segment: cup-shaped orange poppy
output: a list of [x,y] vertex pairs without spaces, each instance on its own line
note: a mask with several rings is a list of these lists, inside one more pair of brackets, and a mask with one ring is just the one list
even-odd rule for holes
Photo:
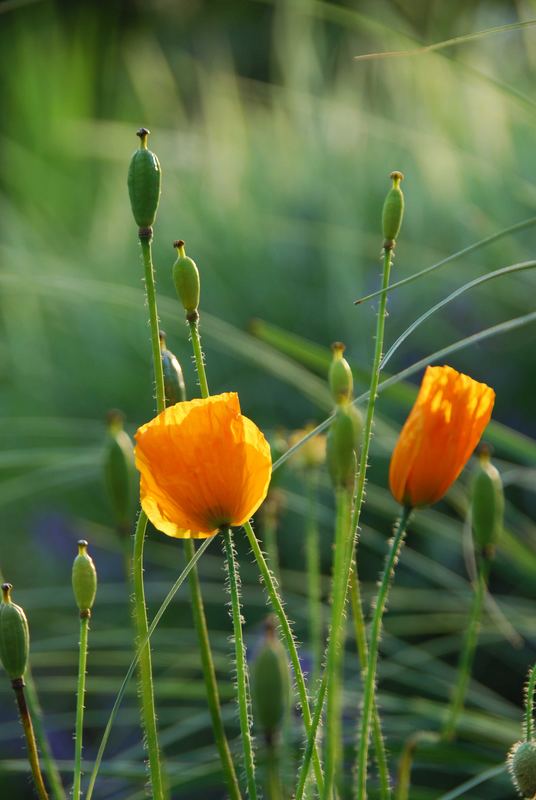
[[140,428],[136,434],[136,465],[141,474],[140,494],[142,508],[156,528],[169,536],[181,538],[206,538],[224,526],[237,526],[246,522],[260,506],[267,494],[271,473],[270,447],[262,433],[252,421],[241,414],[237,393],[225,393],[207,398],[177,403]]
[[485,384],[478,382],[448,366],[427,368],[415,403],[403,427],[391,458],[389,478],[391,491],[396,500],[403,505],[414,507],[429,505],[438,501],[458,477],[474,450],[491,416],[496,393]]

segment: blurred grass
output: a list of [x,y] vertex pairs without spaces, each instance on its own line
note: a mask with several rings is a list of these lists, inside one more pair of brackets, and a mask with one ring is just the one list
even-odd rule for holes
[[[114,538],[99,471],[104,413],[113,406],[125,409],[131,430],[151,415],[150,356],[136,238],[126,194],[126,168],[140,123],[152,128],[151,144],[164,166],[163,197],[154,237],[162,318],[170,346],[184,365],[190,396],[196,391],[186,332],[171,283],[172,240],[183,237],[202,274],[205,341],[211,383],[220,390],[238,389],[244,410],[266,430],[324,419],[330,405],[324,382],[327,348],[332,340],[345,340],[361,393],[371,361],[374,301],[354,308],[352,299],[378,288],[379,216],[391,169],[404,171],[407,211],[395,261],[395,281],[536,213],[534,178],[534,29],[513,31],[416,58],[354,62],[355,54],[406,48],[536,16],[533,0],[514,3],[370,0],[354,4],[314,2],[120,3],[105,4],[0,3],[0,65],[4,79],[0,158],[0,501],[3,523],[0,565],[31,617],[35,672],[56,752],[67,768],[71,757],[77,624],[68,589],[74,543],[83,533],[93,544],[102,583],[91,636],[87,753],[90,759],[131,652],[121,548]],[[492,586],[504,615],[525,640],[522,649],[507,645],[493,617],[486,618],[460,743],[418,751],[412,800],[433,798],[500,762],[518,733],[523,679],[534,656],[533,604],[536,557],[534,458],[535,329],[529,326],[455,354],[451,364],[496,387],[497,402],[492,433],[502,471],[514,476],[507,489],[507,533],[494,570]],[[413,729],[439,727],[471,596],[461,546],[467,477],[440,508],[417,515],[386,624],[381,696],[390,748],[395,755]],[[155,637],[159,713],[178,797],[221,797],[221,778],[212,748],[187,600],[181,593]],[[536,276],[528,272],[477,287],[413,333],[388,367],[393,373],[465,335],[533,311]],[[460,285],[486,272],[533,258],[534,232],[529,229],[491,244],[391,296],[388,345],[420,314]],[[385,489],[389,453],[412,396],[411,385],[400,384],[381,396],[361,554],[366,600],[370,598],[395,509]],[[139,798],[143,771],[132,688],[113,735],[100,784],[101,797]],[[280,538],[284,590],[300,637],[305,638],[302,488],[290,469],[284,481],[287,503]],[[229,621],[221,600],[221,562],[216,547],[201,562],[224,695],[229,698]],[[2,680],[0,781],[13,796],[28,797],[14,712]],[[181,567],[180,545],[155,535],[148,542],[147,596],[154,611]],[[264,598],[242,541],[248,643],[253,647],[265,611]],[[470,790],[471,799],[514,797],[506,777],[498,776]],[[322,490],[323,568],[329,574],[332,510],[327,484]],[[349,742],[359,704],[356,662],[349,656],[347,706]],[[225,703],[231,737],[239,733],[233,708]],[[299,752],[299,725],[295,719],[291,751]]]

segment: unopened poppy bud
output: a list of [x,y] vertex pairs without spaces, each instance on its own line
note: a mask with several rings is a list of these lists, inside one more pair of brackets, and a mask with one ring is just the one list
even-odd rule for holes
[[350,488],[355,476],[357,454],[362,426],[361,414],[353,405],[339,405],[336,410],[334,419],[331,424],[327,437],[327,462],[329,471],[334,488]]
[[123,415],[118,411],[111,411],[108,415],[108,434],[105,446],[104,459],[104,475],[106,487],[109,495],[117,525],[128,530],[132,512],[132,505],[137,474],[134,462],[134,451],[132,441],[123,428]]
[[2,602],[0,606],[0,659],[7,673],[12,680],[23,678],[27,665],[29,649],[29,630],[26,616],[22,608],[11,601],[11,584],[5,582],[2,586]]
[[403,179],[403,174],[398,171],[394,171],[390,175],[393,185],[386,197],[383,208],[382,219],[384,242],[384,248],[389,250],[393,248],[401,226],[404,209],[404,197],[399,185]]
[[335,342],[332,346],[332,351],[333,355],[329,370],[329,385],[334,400],[336,404],[342,404],[347,403],[352,399],[353,391],[353,377],[351,368],[344,356],[345,345],[339,342]]
[[520,741],[515,744],[510,751],[507,762],[510,773],[514,784],[517,790],[523,798],[533,800],[536,795],[536,742],[532,741]]
[[476,548],[486,558],[493,558],[496,545],[503,530],[504,498],[502,482],[500,474],[496,467],[491,463],[489,449],[483,445],[478,455],[478,464],[472,486],[472,519],[473,535]]
[[167,349],[165,332],[160,331],[160,344],[165,393],[166,403],[167,406],[174,405],[179,402],[186,400],[186,392],[183,374],[181,366],[177,358],[171,351]]
[[198,269],[194,261],[185,254],[184,241],[178,240],[173,244],[177,250],[178,256],[173,268],[173,278],[178,296],[188,317],[192,315],[196,315],[199,304],[200,296],[200,281]]
[[97,575],[94,563],[92,559],[87,552],[88,543],[85,539],[78,542],[78,554],[74,561],[72,571],[72,586],[76,602],[82,615],[89,616],[94,603],[97,587]]
[[131,159],[128,172],[128,188],[133,215],[139,229],[150,229],[154,222],[159,202],[161,186],[161,170],[158,157],[147,148],[148,129],[141,128],[136,132],[140,139],[139,148],[134,153]]
[[266,623],[265,638],[254,660],[252,671],[252,693],[254,716],[255,722],[263,731],[267,741],[272,742],[280,726],[289,707],[291,694],[291,687],[289,667],[284,648],[277,637],[274,620],[271,616]]

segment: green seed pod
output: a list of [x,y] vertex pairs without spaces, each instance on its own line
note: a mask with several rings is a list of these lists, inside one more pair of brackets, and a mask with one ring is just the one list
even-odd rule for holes
[[26,616],[22,608],[11,601],[11,584],[5,582],[2,586],[3,599],[0,608],[0,659],[7,673],[12,680],[23,678],[27,665],[29,650],[29,630]]
[[344,356],[345,345],[339,342],[335,342],[332,346],[333,357],[329,369],[329,385],[334,400],[337,405],[347,403],[352,399],[353,393],[353,377],[351,368]]
[[276,634],[274,620],[270,617],[266,623],[265,638],[255,658],[252,668],[252,691],[253,707],[255,723],[261,728],[268,742],[272,742],[289,708],[291,695],[291,685],[289,667],[284,649]]
[[487,448],[482,447],[479,454],[478,463],[472,486],[472,522],[474,542],[479,553],[486,558],[493,558],[496,545],[503,530],[504,498],[502,482],[500,474],[490,460],[490,454]]
[[104,480],[111,503],[117,526],[128,531],[131,522],[133,501],[137,482],[137,472],[135,468],[133,442],[123,428],[123,414],[115,410],[108,413],[108,433],[104,451]]
[[97,587],[97,574],[94,563],[92,559],[87,552],[88,542],[81,539],[78,543],[78,554],[74,561],[72,571],[72,586],[76,602],[82,615],[89,616],[94,603]]
[[128,174],[128,188],[133,216],[139,228],[144,229],[151,228],[154,222],[159,202],[161,187],[161,169],[157,156],[147,148],[147,141],[149,130],[142,128],[136,132],[140,139],[140,145],[131,158]]
[[186,392],[184,379],[181,366],[175,355],[167,349],[166,342],[166,336],[164,332],[160,330],[160,344],[164,384],[166,402],[166,406],[175,405],[175,404],[186,400]]
[[515,787],[522,797],[532,800],[536,797],[536,742],[532,741],[519,741],[511,748],[507,761],[508,767]]
[[336,410],[335,418],[332,422],[327,437],[327,462],[329,471],[334,488],[350,488],[354,480],[356,469],[356,463],[362,428],[362,420],[359,411],[351,404],[345,406],[339,405]]
[[200,279],[198,270],[194,261],[185,255],[184,241],[178,240],[173,244],[179,254],[173,268],[173,278],[178,296],[186,312],[187,316],[196,315],[198,309],[200,297]]
[[393,248],[401,226],[404,209],[404,197],[400,187],[400,183],[403,179],[403,174],[398,171],[394,171],[390,175],[393,185],[386,197],[383,208],[382,219],[384,242],[384,248],[389,250]]

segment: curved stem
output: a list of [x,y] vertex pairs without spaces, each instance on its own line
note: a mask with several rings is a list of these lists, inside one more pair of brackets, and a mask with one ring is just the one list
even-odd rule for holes
[[364,693],[358,756],[358,798],[366,798],[366,793],[368,754],[371,724],[374,705],[376,676],[383,615],[386,607],[390,584],[403,542],[406,529],[412,509],[405,507],[399,520],[391,542],[376,599],[371,629],[368,664],[365,678]]
[[[271,574],[253,529],[249,521],[243,525],[258,566],[273,609],[278,619],[281,630],[289,655],[293,669],[305,727],[308,736],[312,728],[312,720],[306,686],[293,633],[287,617],[278,591],[276,582]],[[316,743],[313,739],[312,747],[315,776],[319,791],[323,790],[324,780]]]
[[73,800],[79,800],[81,791],[81,768],[83,736],[83,724],[87,658],[89,623],[90,612],[82,612],[80,619],[79,665],[78,672],[77,698],[76,715],[75,738],[74,773],[73,781]]
[[233,623],[239,716],[244,762],[248,791],[248,795],[252,800],[256,800],[257,794],[253,748],[251,733],[251,704],[246,656],[246,650],[243,638],[242,627],[243,620],[241,611],[240,590],[240,580],[232,536],[230,528],[226,527],[221,529],[224,542],[228,579],[228,585],[231,601],[231,614]]
[[[198,638],[207,698],[214,736],[216,743],[229,794],[231,800],[241,800],[241,794],[235,769],[224,728],[217,682],[213,658],[210,643],[208,629],[197,568],[195,565],[189,573],[189,578],[193,616]],[[190,562],[194,557],[196,552],[193,540],[187,538],[184,543],[186,557]]]
[[462,714],[478,639],[482,610],[485,596],[490,565],[489,560],[483,560],[479,566],[479,573],[474,591],[471,609],[463,646],[459,661],[457,682],[453,691],[446,721],[442,733],[442,739],[449,740],[454,737],[461,712]]
[[529,742],[533,740],[534,736],[534,723],[533,718],[534,696],[534,692],[536,684],[536,664],[530,670],[526,688],[526,694],[525,711],[523,724],[523,728],[525,740]]
[[38,752],[31,718],[27,706],[24,689],[24,681],[21,677],[12,681],[12,686],[14,691],[27,744],[28,756],[34,782],[40,800],[49,800],[49,799],[40,768]]
[[342,747],[341,722],[341,699],[340,676],[344,638],[344,610],[346,590],[343,571],[346,552],[348,548],[348,540],[351,535],[349,493],[345,488],[338,488],[336,492],[336,522],[332,588],[332,609],[326,669],[327,675],[325,780],[322,796],[324,800],[331,800],[335,795],[335,788]]
[[39,702],[35,685],[29,666],[25,674],[26,690],[25,694],[30,715],[33,721],[33,725],[36,739],[39,749],[50,789],[50,793],[53,800],[65,800],[66,796],[57,765],[55,760],[43,725],[42,712]]

